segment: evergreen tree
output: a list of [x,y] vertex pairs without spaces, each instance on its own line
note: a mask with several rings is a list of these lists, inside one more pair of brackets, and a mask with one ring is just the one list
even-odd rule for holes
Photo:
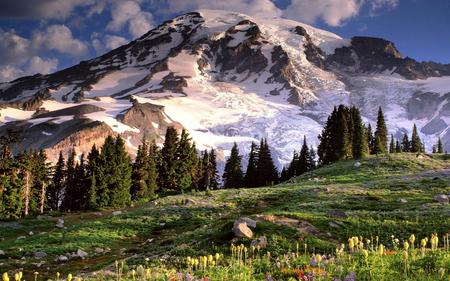
[[444,153],[443,146],[442,142],[440,137],[438,137],[437,149],[437,153],[441,153],[440,154]]
[[165,135],[165,139],[163,147],[161,151],[161,159],[163,159],[160,164],[159,170],[160,180],[160,184],[161,188],[165,191],[170,190],[177,190],[177,181],[178,179],[176,167],[178,163],[177,162],[178,135],[175,127],[168,127]]
[[87,209],[95,209],[98,207],[97,200],[97,187],[99,183],[97,180],[98,175],[102,175],[100,163],[101,163],[100,153],[97,148],[95,144],[94,144],[91,149],[87,157],[88,162],[86,167],[87,173],[89,190],[88,193],[88,204]]
[[375,154],[383,154],[387,152],[388,137],[387,136],[387,129],[383,112],[381,108],[382,107],[379,107],[377,121],[377,127],[375,133],[375,145],[374,150]]
[[332,129],[337,118],[337,109],[335,106],[333,110],[328,118],[326,123],[321,133],[318,137],[320,142],[318,146],[318,153],[320,165],[326,165],[335,161],[333,156],[334,154],[334,143],[333,145],[334,138],[332,134]]
[[224,184],[224,188],[241,188],[243,185],[244,178],[241,166],[241,161],[242,157],[239,154],[239,150],[235,142],[232,148],[230,156],[227,160],[225,166],[223,177]]
[[391,134],[391,138],[389,148],[389,153],[391,153],[391,154],[396,152],[395,143],[393,134]]
[[209,156],[209,168],[208,168],[210,175],[210,180],[209,189],[217,189],[219,186],[219,175],[217,170],[217,166],[215,150],[213,149],[211,149]]
[[295,169],[296,171],[295,175],[297,176],[302,174],[305,173],[311,169],[309,161],[310,161],[310,151],[307,144],[306,140],[306,136],[304,136],[303,144],[301,148],[297,163],[296,164],[297,168]]
[[399,141],[398,139],[396,140],[395,149],[396,153],[401,153],[402,151],[402,149]]
[[23,215],[26,216],[30,214],[36,199],[36,193],[33,187],[34,176],[33,173],[34,160],[30,152],[25,152],[25,151],[18,154],[16,158],[17,163],[19,168],[19,178],[23,179],[22,191],[21,191],[23,206]]
[[210,176],[209,165],[210,165],[209,156],[210,156],[207,150],[206,150],[202,153],[201,157],[200,162],[199,168],[200,166],[200,178],[198,188],[199,190],[203,191],[208,189],[210,185],[210,181],[211,175]]
[[0,147],[1,151],[0,158],[0,220],[11,220],[20,218],[23,213],[23,198],[21,193],[22,181],[18,175],[18,165],[10,152],[9,141],[5,137],[0,140]]
[[372,130],[371,124],[369,122],[368,126],[365,131],[366,131],[366,135],[367,143],[369,151],[369,154],[375,154],[375,141]]
[[258,175],[257,180],[257,186],[266,186],[275,184],[278,180],[278,172],[273,162],[271,155],[270,149],[266,139],[261,139],[258,155],[258,161],[256,167],[256,174]]
[[46,197],[47,205],[49,209],[54,211],[59,210],[59,207],[62,201],[64,186],[65,188],[65,179],[66,175],[65,168],[65,161],[62,152],[60,152],[58,160],[54,168],[54,171],[52,177],[51,183],[48,188]]
[[299,165],[298,166],[299,158],[299,154],[295,151],[294,151],[292,159],[286,171],[286,176],[289,178],[291,178],[297,175],[298,175],[297,169]]
[[156,145],[149,145],[148,141],[143,138],[142,143],[138,148],[137,155],[133,164],[132,169],[132,177],[131,196],[133,200],[144,198],[148,198],[154,195],[156,191],[157,185],[157,178]]
[[410,152],[410,142],[407,134],[406,132],[403,136],[402,141],[402,152]]
[[290,179],[289,175],[288,174],[288,170],[287,168],[283,166],[282,173],[281,171],[280,178],[280,182],[284,182]]
[[249,155],[248,163],[244,179],[245,185],[247,187],[256,187],[258,175],[257,173],[258,153],[258,148],[256,144],[252,142],[251,147],[251,149]]
[[194,157],[196,157],[196,153],[195,148],[192,144],[189,135],[186,130],[183,129],[180,138],[178,142],[176,153],[176,163],[175,167],[176,179],[176,186],[179,191],[186,190],[189,188],[193,187],[192,172],[193,167],[194,163]]
[[33,212],[36,213],[42,214],[46,208],[46,195],[48,186],[50,182],[51,167],[49,163],[47,163],[47,157],[43,149],[33,154],[34,162],[33,172],[34,176],[34,180],[32,189],[36,191],[37,198],[36,198]]
[[345,159],[351,154],[351,149],[349,137],[347,111],[346,106],[340,105],[337,111],[337,115],[335,121],[331,124],[333,124],[332,131],[332,138],[333,140],[332,145],[334,153],[332,158],[332,162],[334,162]]
[[316,167],[316,153],[313,147],[311,145],[310,149],[308,163],[308,167],[309,165],[310,170],[314,170]]
[[76,154],[74,149],[71,149],[68,156],[66,166],[65,184],[66,184],[64,192],[64,197],[62,207],[64,211],[72,211],[76,210],[75,203],[77,195],[78,197],[77,187],[76,166]]
[[107,171],[109,176],[110,180],[108,188],[110,201],[109,202],[109,206],[116,207],[121,207],[125,206],[129,204],[131,200],[130,190],[131,186],[131,175],[132,169],[131,160],[125,148],[125,144],[122,138],[118,135],[115,140],[114,144],[113,165],[111,170]]
[[355,107],[352,107],[350,110],[353,122],[353,126],[352,151],[352,157],[355,159],[359,159],[369,154],[369,150],[367,138],[365,130],[359,110]]
[[414,124],[413,127],[411,140],[410,151],[415,153],[424,151],[423,150],[422,147],[422,144],[419,136],[417,130],[416,124]]

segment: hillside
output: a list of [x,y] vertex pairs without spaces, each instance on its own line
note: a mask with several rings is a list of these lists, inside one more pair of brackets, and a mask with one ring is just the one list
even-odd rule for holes
[[[114,271],[114,260],[126,260],[128,270],[139,264],[184,268],[181,260],[189,256],[209,255],[219,252],[229,255],[230,243],[243,243],[248,246],[251,239],[233,240],[233,222],[244,216],[258,221],[252,238],[264,235],[267,239],[267,251],[275,257],[296,249],[297,245],[307,243],[309,253],[334,253],[336,248],[353,236],[374,237],[378,235],[380,243],[392,246],[391,234],[403,241],[414,233],[418,240],[435,232],[441,237],[450,231],[450,204],[437,202],[434,198],[437,194],[450,194],[450,158],[445,155],[433,155],[393,154],[388,157],[370,157],[359,162],[351,160],[337,163],[316,170],[284,184],[261,188],[190,193],[162,198],[120,211],[106,210],[98,212],[63,214],[53,213],[48,215],[11,222],[0,223],[0,250],[4,252],[0,257],[0,271],[14,270],[22,268],[30,279],[33,272],[39,271],[41,278],[55,276],[56,272],[80,274],[104,269]],[[443,268],[449,270],[448,260],[444,260]]]

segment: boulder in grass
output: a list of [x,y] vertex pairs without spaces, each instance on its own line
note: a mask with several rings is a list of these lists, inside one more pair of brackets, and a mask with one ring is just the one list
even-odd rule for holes
[[87,257],[88,255],[89,254],[84,251],[80,249],[78,249],[75,254],[76,257],[83,259]]
[[447,204],[449,203],[449,197],[447,195],[443,194],[435,195],[433,199],[437,202]]
[[35,252],[34,255],[35,258],[43,258],[47,257],[47,253],[46,253],[42,251],[37,251],[39,252]]
[[2,250],[0,250],[0,257],[2,257],[6,256],[6,253]]
[[120,211],[116,211],[112,212],[112,214],[113,216],[117,216],[122,215],[123,212],[119,210]]
[[243,217],[239,219],[234,223],[238,222],[242,222],[246,223],[248,227],[252,228],[256,228],[257,222],[254,220],[247,217]]
[[233,226],[232,230],[235,236],[241,238],[246,238],[250,239],[253,237],[253,233],[251,229],[249,228],[245,222],[240,221],[236,221]]
[[252,241],[250,245],[251,247],[260,248],[265,248],[267,245],[267,240],[266,236],[262,236]]
[[63,219],[58,219],[58,220],[55,226],[56,228],[63,229],[64,227],[64,223],[65,223]]
[[62,255],[58,257],[56,261],[59,262],[67,262],[68,261],[68,257],[63,255]]

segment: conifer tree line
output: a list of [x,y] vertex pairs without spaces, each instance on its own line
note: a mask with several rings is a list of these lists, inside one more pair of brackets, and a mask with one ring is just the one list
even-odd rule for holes
[[[161,194],[171,194],[194,190],[202,191],[220,188],[234,188],[268,186],[308,172],[319,166],[350,158],[359,159],[371,154],[410,152],[426,152],[414,123],[411,138],[405,133],[400,141],[388,134],[385,120],[381,107],[378,111],[376,128],[373,133],[370,123],[366,128],[363,122],[358,108],[341,105],[333,109],[319,137],[320,142],[316,152],[304,136],[300,150],[294,153],[291,161],[282,171],[280,175],[274,163],[267,139],[263,138],[258,144],[252,142],[246,168],[242,167],[242,157],[236,143],[232,147],[230,156],[226,160],[223,176],[219,178],[216,157],[215,149],[199,152],[185,129],[179,135],[176,129],[171,127],[167,129],[163,145],[159,147],[144,137],[133,162],[126,150],[124,140],[119,136],[108,136],[101,147],[93,146],[87,155],[78,155],[73,148],[67,155],[60,154],[57,162],[53,167],[49,164],[44,151],[23,151],[13,156],[11,148],[19,137],[11,131],[5,136],[0,136],[0,220],[14,219],[47,211],[78,211],[127,206],[136,201],[144,201]],[[441,138],[432,149],[436,153],[444,153]]]

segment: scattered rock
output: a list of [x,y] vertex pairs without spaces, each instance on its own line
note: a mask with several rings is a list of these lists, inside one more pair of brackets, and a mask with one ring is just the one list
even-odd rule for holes
[[405,204],[409,201],[405,200],[407,199],[401,198],[397,200],[398,203]]
[[185,198],[183,202],[184,205],[196,205],[196,201],[190,198]]
[[64,227],[64,223],[65,223],[63,219],[58,219],[58,220],[55,226],[56,228],[63,229]]
[[19,238],[18,236],[16,240],[22,240],[27,238],[24,236],[19,236]]
[[449,197],[447,195],[443,194],[435,195],[433,199],[437,202],[447,204],[449,203]]
[[6,253],[2,250],[0,250],[0,257],[6,256]]
[[111,215],[116,216],[120,215],[124,212],[120,211],[115,211],[111,213],[113,214]]
[[339,228],[343,226],[343,223],[335,221],[333,222],[329,222],[330,227],[337,228]]
[[95,248],[94,252],[97,254],[101,254],[105,252],[106,251],[102,248]]
[[45,258],[47,255],[48,254],[42,251],[37,251],[39,252],[35,252],[34,255],[35,258]]
[[362,165],[361,162],[360,163],[359,161],[355,163],[354,166],[354,167],[358,168]]
[[251,229],[248,227],[246,222],[244,222],[237,220],[234,224],[232,230],[235,235],[235,236],[243,238],[249,238],[249,239],[253,237],[253,233]]
[[242,222],[246,223],[248,227],[255,228],[256,228],[257,222],[254,220],[247,217],[243,217],[239,219],[234,223],[238,222]]
[[100,217],[104,215],[100,212],[95,212],[94,215],[98,217]]
[[261,200],[260,200],[258,201],[257,201],[256,205],[258,206],[256,207],[263,208],[267,207],[267,203],[265,201]]
[[29,236],[33,236],[34,234],[31,230],[29,233]]
[[253,247],[257,248],[257,247],[261,248],[265,248],[267,245],[267,240],[266,236],[260,236],[260,237],[256,239],[251,242],[250,246]]
[[68,257],[63,255],[59,256],[58,257],[56,260],[58,262],[66,262],[68,261]]
[[78,257],[82,259],[86,258],[88,255],[89,254],[84,251],[80,249],[78,249],[75,254],[76,256],[77,257]]
[[336,210],[332,210],[327,213],[329,215],[327,216],[338,218],[348,218],[348,216],[344,211],[337,209]]

